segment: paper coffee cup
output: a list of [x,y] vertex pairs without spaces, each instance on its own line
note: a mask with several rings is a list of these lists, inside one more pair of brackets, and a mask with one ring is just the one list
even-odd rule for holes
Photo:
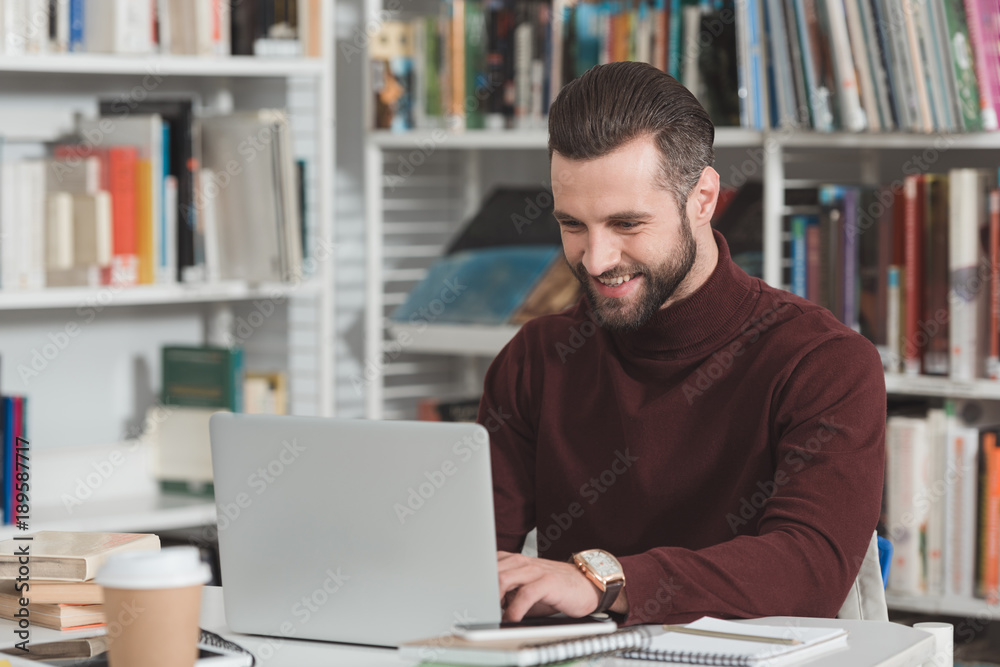
[[923,667],[953,667],[954,641],[954,628],[952,624],[940,622],[921,622],[913,624],[914,628],[930,633],[934,638],[934,655],[932,659],[923,663]]
[[158,551],[139,551],[117,554],[109,558],[97,574],[96,581],[104,590],[110,667],[125,667],[141,665],[148,667],[191,667],[196,662],[202,587],[211,577],[210,567],[201,561],[196,547],[169,547]]

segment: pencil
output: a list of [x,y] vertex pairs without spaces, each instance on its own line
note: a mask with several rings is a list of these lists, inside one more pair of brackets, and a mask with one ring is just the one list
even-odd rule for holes
[[791,638],[782,638],[766,637],[758,635],[747,635],[741,634],[697,629],[691,628],[681,625],[663,625],[662,628],[668,632],[675,632],[709,637],[766,643],[772,644],[789,645],[797,645],[802,644],[802,641]]

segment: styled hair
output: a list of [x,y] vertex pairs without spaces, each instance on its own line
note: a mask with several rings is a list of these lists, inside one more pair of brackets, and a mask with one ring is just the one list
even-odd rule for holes
[[563,88],[549,108],[549,159],[555,151],[569,160],[587,160],[605,156],[630,141],[645,136],[652,136],[663,158],[659,184],[672,193],[682,213],[689,194],[698,181],[703,170],[714,163],[714,126],[708,114],[691,92],[671,76],[649,64],[637,62],[615,62],[593,67]]

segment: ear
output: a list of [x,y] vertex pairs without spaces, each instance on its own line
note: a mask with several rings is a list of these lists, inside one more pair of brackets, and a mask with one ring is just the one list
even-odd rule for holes
[[713,217],[720,189],[720,176],[712,167],[705,167],[701,173],[700,178],[688,197],[687,204],[687,213],[694,229],[710,224]]

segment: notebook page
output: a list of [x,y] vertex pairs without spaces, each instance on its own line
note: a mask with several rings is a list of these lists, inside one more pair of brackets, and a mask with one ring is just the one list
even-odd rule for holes
[[648,649],[628,653],[625,657],[640,657],[695,662],[703,655],[717,661],[710,664],[750,664],[767,663],[786,654],[801,657],[801,652],[813,653],[811,647],[821,644],[846,642],[846,631],[839,628],[811,628],[796,626],[774,626],[752,625],[705,617],[685,626],[695,629],[755,636],[794,639],[801,641],[798,645],[773,644],[724,638],[699,636],[673,632],[668,632],[654,637]]

